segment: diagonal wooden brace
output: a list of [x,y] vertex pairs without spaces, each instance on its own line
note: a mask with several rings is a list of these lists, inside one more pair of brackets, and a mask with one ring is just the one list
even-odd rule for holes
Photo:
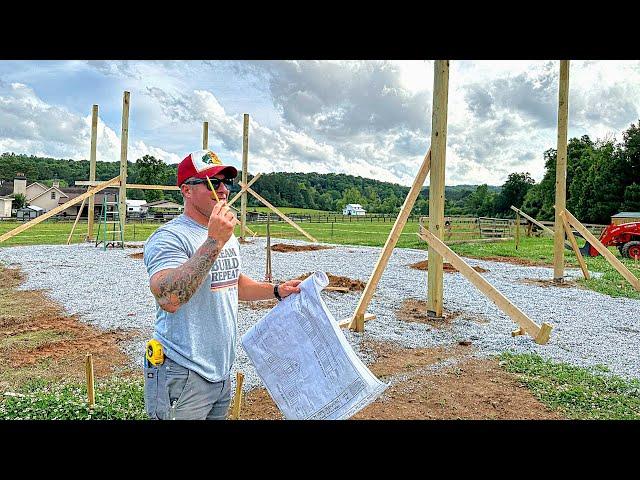
[[[312,242],[317,243],[318,241],[313,237],[306,232],[288,217],[265,199],[258,194],[254,191],[247,185],[246,190],[257,199],[266,206],[288,223],[312,241]],[[241,182],[238,183],[244,188],[245,184]]]
[[534,338],[535,342],[539,344],[546,344],[549,338],[552,326],[545,322],[541,327],[531,320],[528,316],[512,303],[494,287],[438,238],[426,229],[422,228],[418,235],[432,247],[445,259],[450,263],[489,299],[513,320],[520,325],[520,330],[525,332]]

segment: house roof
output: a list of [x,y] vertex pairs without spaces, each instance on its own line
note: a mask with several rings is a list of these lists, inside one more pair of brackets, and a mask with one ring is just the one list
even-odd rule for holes
[[132,206],[142,206],[146,204],[146,202],[145,200],[127,199],[126,202],[127,205]]
[[20,209],[18,210],[32,209],[30,210],[39,211],[44,211],[44,209],[35,205],[29,205]]
[[612,218],[633,218],[640,217],[640,212],[620,212],[620,213],[613,215]]
[[355,209],[362,209],[363,207],[359,204],[348,204],[344,207],[351,207]]

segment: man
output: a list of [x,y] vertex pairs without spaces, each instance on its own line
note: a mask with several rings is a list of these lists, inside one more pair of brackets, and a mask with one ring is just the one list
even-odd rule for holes
[[[149,237],[144,248],[144,262],[150,278],[150,288],[157,301],[157,310],[154,337],[162,346],[165,361],[158,366],[148,365],[145,369],[145,406],[149,417],[160,419],[225,419],[231,399],[230,372],[236,352],[238,300],[259,300],[284,297],[300,291],[299,280],[292,280],[278,285],[255,281],[241,273],[239,243],[234,235],[235,215],[226,204],[229,188],[237,174],[236,167],[223,165],[214,152],[202,150],[190,154],[178,165],[177,182],[184,199],[184,213],[161,227]],[[211,180],[219,200],[212,199],[207,177]]]

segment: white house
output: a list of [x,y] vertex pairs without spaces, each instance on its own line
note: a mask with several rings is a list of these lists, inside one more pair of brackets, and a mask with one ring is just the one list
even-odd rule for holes
[[146,205],[146,200],[127,199],[126,201],[127,215],[138,215],[145,214],[148,208]]
[[343,211],[343,215],[364,215],[367,213],[366,212],[360,204],[348,204],[344,207]]
[[6,197],[0,196],[0,218],[7,217],[11,217],[12,213],[12,203],[14,199],[11,197]]

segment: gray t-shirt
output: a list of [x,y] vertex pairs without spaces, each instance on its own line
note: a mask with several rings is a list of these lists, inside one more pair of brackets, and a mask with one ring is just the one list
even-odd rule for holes
[[[209,381],[216,382],[225,378],[230,372],[236,352],[238,298],[238,280],[241,269],[238,239],[233,234],[219,254],[208,275],[190,299],[173,314],[162,310],[156,301],[157,308],[154,337],[162,344],[166,355],[177,363],[196,372]],[[207,239],[208,229],[183,214],[158,228],[145,243],[143,259],[150,277],[162,270],[182,266]]]

